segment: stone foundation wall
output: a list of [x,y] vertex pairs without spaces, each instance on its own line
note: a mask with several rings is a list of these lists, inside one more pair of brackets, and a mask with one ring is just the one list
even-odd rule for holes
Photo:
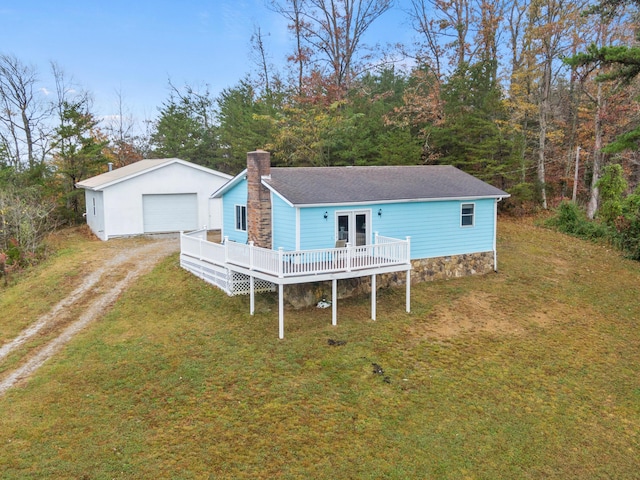
[[[469,275],[485,274],[493,271],[494,263],[494,253],[491,251],[472,254],[467,254],[424,259],[412,260],[411,285],[427,281],[457,278]],[[290,285],[286,285],[284,295],[285,302],[294,308],[302,308],[315,305],[322,299],[331,299],[332,288],[331,281]],[[371,291],[370,276],[339,280],[337,285],[338,293],[338,299],[367,294]],[[405,285],[406,279],[406,272],[396,272],[377,276],[376,283],[378,289],[396,287]]]

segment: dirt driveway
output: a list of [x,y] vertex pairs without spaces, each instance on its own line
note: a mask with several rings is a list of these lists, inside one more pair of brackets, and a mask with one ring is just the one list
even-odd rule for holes
[[0,396],[19,382],[24,381],[57,352],[84,327],[103,316],[126,288],[140,276],[150,271],[159,261],[172,253],[179,251],[179,242],[177,238],[161,238],[145,244],[123,249],[116,255],[105,261],[84,278],[82,284],[13,339],[0,347],[0,364],[7,360],[8,356],[35,338],[39,333],[52,330],[56,332],[53,339],[31,352],[26,359],[0,377]]

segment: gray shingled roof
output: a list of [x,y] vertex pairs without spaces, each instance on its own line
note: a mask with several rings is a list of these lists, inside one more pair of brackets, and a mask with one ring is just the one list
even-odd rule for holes
[[444,199],[455,198],[484,198],[509,197],[507,193],[452,166],[442,165],[433,166],[387,166],[271,168],[271,177],[263,179],[263,183],[294,205],[337,204]]

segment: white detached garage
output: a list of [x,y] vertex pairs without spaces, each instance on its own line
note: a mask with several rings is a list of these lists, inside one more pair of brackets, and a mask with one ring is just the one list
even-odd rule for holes
[[148,233],[174,232],[194,230],[205,226],[210,229],[219,229],[221,225],[221,205],[217,199],[210,199],[211,194],[231,179],[229,175],[176,158],[142,160],[121,168],[78,182],[76,186],[85,190],[87,224],[102,241],[114,237],[136,235]]

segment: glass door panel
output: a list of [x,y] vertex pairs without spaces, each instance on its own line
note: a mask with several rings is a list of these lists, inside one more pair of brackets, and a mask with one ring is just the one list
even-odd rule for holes
[[364,213],[359,214],[355,214],[355,230],[356,234],[355,236],[356,246],[365,245],[367,244],[367,236],[366,219],[367,215]]
[[338,235],[337,240],[343,240],[349,243],[349,215],[347,214],[345,215],[338,215]]
[[337,214],[336,233],[336,240],[346,242],[353,246],[367,245],[370,240],[370,212],[366,211],[350,211],[348,212],[341,212]]

